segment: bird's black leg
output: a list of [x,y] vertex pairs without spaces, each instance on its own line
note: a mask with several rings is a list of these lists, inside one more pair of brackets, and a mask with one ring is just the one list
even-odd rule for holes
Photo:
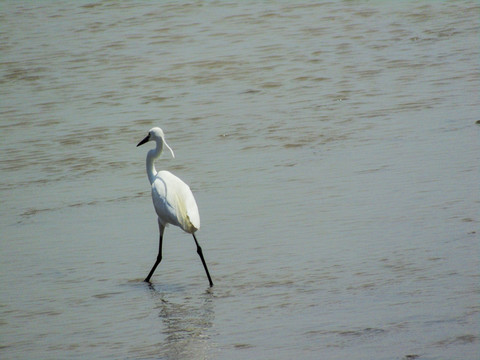
[[150,283],[150,279],[153,274],[155,271],[159,263],[161,262],[162,258],[162,249],[163,235],[165,227],[161,224],[159,223],[160,236],[159,241],[159,249],[158,253],[157,258],[150,272],[144,281]]
[[205,270],[208,278],[210,287],[213,287],[213,283],[210,276],[206,263],[204,259],[202,250],[194,234],[192,233],[194,239],[197,247],[197,252],[200,257]]

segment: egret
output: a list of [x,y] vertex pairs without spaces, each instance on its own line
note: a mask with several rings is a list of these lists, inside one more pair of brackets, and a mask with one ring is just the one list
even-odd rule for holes
[[157,172],[153,162],[162,154],[164,144],[175,158],[174,152],[166,142],[162,129],[155,127],[150,129],[147,136],[137,144],[137,147],[151,141],[156,141],[156,147],[148,151],[146,159],[146,170],[149,181],[151,185],[151,191],[154,208],[158,217],[159,231],[159,248],[157,258],[150,272],[144,281],[150,283],[150,279],[155,271],[162,258],[162,246],[164,230],[167,225],[171,224],[179,227],[188,233],[192,234],[197,248],[197,252],[200,257],[208,279],[210,287],[214,286],[204,259],[203,252],[194,233],[200,228],[200,220],[198,208],[194,197],[188,185],[179,178],[168,171],[164,170]]

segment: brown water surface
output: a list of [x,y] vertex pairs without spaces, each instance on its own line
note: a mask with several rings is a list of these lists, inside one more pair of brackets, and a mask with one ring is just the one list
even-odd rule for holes
[[[0,359],[479,359],[479,124],[479,4],[474,1],[353,1],[309,2],[274,1],[86,2],[33,2],[3,1],[0,7]],[[216,287],[210,290],[191,237],[173,226],[166,229],[163,259],[149,287],[142,281],[156,258],[158,232],[144,168],[147,147],[134,147],[152,126],[161,126],[177,158],[165,154],[156,167],[173,171],[193,187],[203,223],[198,235]]]

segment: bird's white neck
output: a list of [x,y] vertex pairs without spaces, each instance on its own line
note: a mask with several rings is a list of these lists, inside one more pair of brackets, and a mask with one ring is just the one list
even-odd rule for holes
[[153,183],[157,174],[156,167],[155,169],[154,161],[161,155],[163,148],[163,142],[159,140],[156,144],[156,148],[152,149],[147,153],[146,162],[146,170],[148,178],[151,184]]

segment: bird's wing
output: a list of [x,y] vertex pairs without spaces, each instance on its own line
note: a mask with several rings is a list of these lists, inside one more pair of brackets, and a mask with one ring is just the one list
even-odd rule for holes
[[177,226],[181,226],[180,225],[177,220],[176,212],[173,206],[168,201],[166,196],[167,192],[166,182],[161,178],[157,176],[152,184],[152,199],[155,210],[160,221],[163,225],[172,224]]
[[[162,206],[168,208],[169,217],[171,221],[167,221],[173,224],[179,226],[186,232],[192,233],[200,228],[200,220],[198,208],[194,197],[188,185],[186,184],[179,178],[167,171],[161,171],[157,174],[157,178],[161,180],[160,189],[164,199]],[[171,218],[172,212],[174,212],[174,219]]]

